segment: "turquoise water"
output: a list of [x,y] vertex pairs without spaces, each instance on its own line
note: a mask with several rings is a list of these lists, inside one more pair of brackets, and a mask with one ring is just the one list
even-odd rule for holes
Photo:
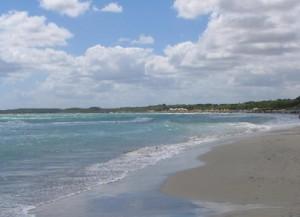
[[29,209],[55,200],[91,189],[96,186],[112,183],[122,179],[137,171],[170,158],[193,147],[198,146],[206,142],[215,141],[225,137],[243,135],[255,132],[269,130],[275,127],[289,126],[297,123],[297,118],[292,115],[224,114],[32,114],[28,115],[0,115],[0,217],[27,217]]

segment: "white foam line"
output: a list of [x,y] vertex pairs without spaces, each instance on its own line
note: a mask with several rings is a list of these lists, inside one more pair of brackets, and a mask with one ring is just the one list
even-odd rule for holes
[[[216,141],[217,138],[209,138],[199,139],[192,138],[189,142],[169,145],[163,145],[152,147],[146,147],[124,154],[118,158],[113,159],[107,162],[93,165],[86,168],[87,176],[89,176],[94,173],[98,181],[103,174],[100,173],[103,172],[105,176],[105,172],[121,172],[118,176],[110,177],[105,180],[96,182],[81,190],[61,196],[52,200],[39,203],[34,206],[39,207],[56,202],[91,190],[92,189],[97,186],[102,185],[113,183],[121,180],[128,176],[131,173],[142,169],[148,166],[154,165],[163,160],[168,159],[182,152],[182,151],[200,144]],[[164,151],[165,155],[161,155]]]

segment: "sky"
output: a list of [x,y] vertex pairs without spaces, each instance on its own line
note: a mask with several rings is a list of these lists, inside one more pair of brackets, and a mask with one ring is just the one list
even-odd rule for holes
[[226,103],[279,98],[293,98],[300,95],[300,18],[300,0],[151,0],[121,0],[117,1],[105,0],[2,0],[0,6],[0,109],[43,107],[88,107],[93,106],[106,107],[139,106],[154,104],[209,103]]

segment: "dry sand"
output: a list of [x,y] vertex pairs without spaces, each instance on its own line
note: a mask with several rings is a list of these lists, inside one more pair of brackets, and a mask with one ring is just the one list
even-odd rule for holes
[[268,208],[259,208],[242,211],[237,211],[220,215],[218,216],[235,217],[300,217],[300,128],[273,132],[253,138],[243,139],[233,144],[225,145],[217,148],[200,158],[206,163],[204,166],[186,171],[180,172],[169,178],[162,187],[162,191],[170,195],[195,200],[220,203],[229,203],[242,205],[257,204],[265,206]]

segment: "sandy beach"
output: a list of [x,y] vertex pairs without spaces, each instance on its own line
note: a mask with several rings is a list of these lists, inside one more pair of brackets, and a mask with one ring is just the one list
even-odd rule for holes
[[201,161],[205,162],[205,166],[180,172],[168,178],[162,187],[161,191],[170,195],[205,202],[226,203],[240,205],[259,205],[254,209],[242,210],[224,213],[217,216],[236,217],[289,217],[300,216],[300,128],[272,132],[252,138],[242,139],[237,142],[219,147],[205,155],[201,156]]

